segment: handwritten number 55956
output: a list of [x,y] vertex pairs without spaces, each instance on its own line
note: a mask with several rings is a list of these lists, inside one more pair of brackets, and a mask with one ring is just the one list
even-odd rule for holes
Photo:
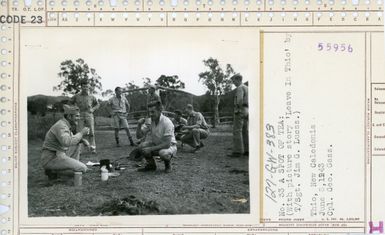
[[318,51],[324,51],[341,52],[347,52],[351,53],[353,52],[353,48],[350,44],[340,43],[342,44],[336,43],[318,43]]

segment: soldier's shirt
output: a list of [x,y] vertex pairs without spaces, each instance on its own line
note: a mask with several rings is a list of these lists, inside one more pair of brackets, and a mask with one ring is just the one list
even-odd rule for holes
[[119,98],[115,96],[109,100],[109,103],[111,107],[113,113],[126,113],[130,110],[127,110],[127,106],[130,107],[128,100],[123,96],[122,96]]
[[199,125],[201,129],[208,129],[208,126],[203,115],[199,112],[197,112],[193,111],[191,115],[190,114],[187,120],[187,125],[190,126],[195,125]]
[[172,121],[175,127],[182,125],[187,125],[187,121],[186,119],[181,117],[179,120],[175,120],[177,119],[173,118]]
[[234,101],[234,112],[237,113],[242,112],[242,108],[244,107],[248,107],[248,87],[243,84],[240,85],[240,86],[236,88],[235,92]]
[[144,133],[148,133],[148,137],[149,137],[148,141],[154,143],[152,144],[158,145],[162,143],[169,137],[171,137],[171,141],[172,145],[177,143],[175,138],[174,131],[174,126],[171,120],[167,117],[161,114],[160,117],[159,122],[157,125],[152,121],[150,126],[144,126],[143,125],[142,130]]
[[43,149],[47,149],[52,151],[61,152],[66,152],[69,148],[71,146],[77,145],[81,140],[83,136],[81,133],[76,133],[78,134],[73,135],[71,131],[71,126],[69,122],[64,118],[62,118],[53,125],[46,134],[45,139],[43,145]]
[[79,107],[81,113],[94,113],[90,111],[92,110],[90,109],[94,109],[93,111],[99,107],[99,104],[96,98],[92,95],[85,95],[81,93],[78,93],[71,98],[71,102]]

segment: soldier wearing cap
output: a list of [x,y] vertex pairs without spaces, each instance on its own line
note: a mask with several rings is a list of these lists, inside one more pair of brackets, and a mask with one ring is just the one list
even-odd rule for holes
[[160,102],[153,102],[148,104],[148,108],[151,119],[151,125],[144,125],[146,119],[141,119],[138,125],[139,132],[137,133],[139,138],[144,135],[148,134],[146,140],[140,144],[139,149],[142,155],[145,159],[147,163],[145,167],[139,169],[139,171],[155,171],[157,167],[155,161],[154,156],[158,156],[164,161],[165,167],[165,172],[171,172],[171,161],[172,157],[176,155],[177,149],[176,142],[174,134],[174,126],[171,120],[167,117],[162,114],[162,106]]
[[46,134],[42,149],[41,162],[42,165],[45,170],[45,174],[51,179],[57,178],[57,173],[70,171],[71,173],[76,172],[86,172],[87,168],[86,165],[79,161],[80,157],[80,149],[81,145],[89,146],[89,142],[82,138],[89,133],[89,127],[84,127],[80,132],[73,134],[71,130],[76,129],[80,116],[79,108],[75,106],[64,105],[64,117],[55,123]]
[[242,83],[242,77],[239,73],[231,77],[234,85],[236,86],[234,100],[234,109],[233,132],[233,152],[228,156],[233,157],[239,157],[243,155],[249,155],[248,134],[248,87]]
[[87,126],[90,130],[89,136],[90,144],[90,148],[92,153],[96,153],[95,131],[94,128],[94,117],[93,113],[100,107],[99,103],[95,97],[90,94],[90,89],[89,85],[87,81],[83,81],[81,85],[81,92],[77,94],[72,97],[70,103],[75,105],[79,107],[80,111],[80,118],[78,127],[78,131]]
[[111,109],[111,114],[113,121],[113,127],[114,125],[116,144],[118,148],[120,146],[119,137],[119,132],[120,128],[124,128],[125,130],[131,146],[135,146],[135,144],[130,133],[127,118],[127,116],[130,110],[130,105],[127,99],[122,94],[122,88],[116,86],[115,91],[115,96],[110,99],[109,101],[109,105]]
[[192,147],[193,147],[192,153],[194,153],[205,145],[203,143],[201,140],[207,138],[209,134],[209,127],[205,120],[204,116],[199,112],[194,111],[192,104],[188,104],[186,110],[188,114],[187,125],[181,128],[186,134],[181,138],[182,143],[186,143]]

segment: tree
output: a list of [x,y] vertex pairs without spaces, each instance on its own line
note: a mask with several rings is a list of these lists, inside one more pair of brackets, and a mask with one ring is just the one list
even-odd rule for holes
[[84,60],[79,58],[74,62],[71,60],[66,60],[60,64],[60,71],[58,75],[62,80],[59,85],[58,85],[53,88],[55,92],[56,91],[62,90],[64,95],[75,94],[81,91],[81,83],[86,80],[89,84],[91,93],[95,94],[99,91],[102,91],[101,77],[96,73],[95,69],[89,67],[84,61]]
[[33,115],[40,114],[41,116],[45,116],[47,112],[47,107],[48,103],[47,99],[43,97],[44,98],[39,98],[35,100],[28,100],[27,103],[27,110]]
[[142,78],[143,86],[144,87],[146,87],[152,84],[152,82],[151,78],[145,77],[146,78]]
[[[157,85],[163,87],[172,89],[176,90],[180,90],[185,88],[185,83],[180,80],[178,76],[178,75],[167,76],[165,75],[161,75],[156,81]],[[165,110],[169,110],[173,105],[174,101],[178,100],[179,102],[179,99],[177,99],[177,92],[169,91],[170,90],[165,90],[160,93],[161,99],[162,99]]]
[[231,65],[227,64],[224,71],[219,64],[218,60],[210,57],[206,60],[203,60],[204,65],[208,68],[208,71],[203,72],[199,74],[199,81],[203,83],[207,88],[209,93],[214,99],[214,120],[213,125],[214,129],[219,122],[219,109],[220,97],[227,92],[231,91],[232,86],[232,82],[230,78],[235,73]]
[[108,89],[106,90],[101,93],[102,97],[109,98],[110,98],[114,95],[114,91],[110,90],[112,89]]
[[165,87],[173,89],[184,89],[185,87],[185,83],[180,80],[178,76],[178,75],[167,76],[165,75],[161,75],[156,81],[159,86]]

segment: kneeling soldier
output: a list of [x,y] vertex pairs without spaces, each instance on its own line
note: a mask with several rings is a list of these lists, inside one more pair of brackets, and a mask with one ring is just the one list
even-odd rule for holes
[[166,173],[171,171],[171,164],[170,162],[173,156],[176,154],[177,150],[176,142],[174,134],[174,126],[171,120],[167,117],[162,114],[162,106],[160,102],[153,102],[148,104],[148,108],[149,114],[151,118],[151,125],[147,126],[143,125],[144,123],[143,119],[139,124],[141,127],[141,134],[144,135],[149,134],[147,137],[145,142],[141,143],[139,147],[141,152],[147,163],[145,167],[138,170],[140,171],[156,171],[156,165],[154,156],[158,156],[164,161]]
[[187,134],[185,134],[181,139],[182,143],[186,143],[192,147],[193,147],[192,153],[194,153],[200,149],[205,146],[201,140],[207,138],[209,134],[209,127],[205,120],[204,116],[199,112],[194,111],[192,104],[188,104],[186,110],[188,114],[187,125],[182,127],[182,131]]
[[55,123],[46,134],[42,149],[41,163],[49,179],[57,179],[57,173],[70,171],[70,173],[77,172],[86,172],[87,166],[79,161],[80,157],[80,152],[82,143],[89,148],[89,142],[82,137],[88,134],[90,130],[88,127],[84,127],[80,132],[74,135],[72,134],[71,130],[76,130],[80,116],[79,108],[75,106],[64,105],[64,117]]

